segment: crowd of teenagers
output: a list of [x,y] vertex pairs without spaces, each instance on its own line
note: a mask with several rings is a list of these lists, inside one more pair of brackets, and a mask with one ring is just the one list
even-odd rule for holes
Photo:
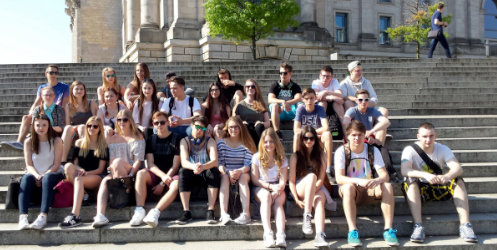
[[[290,201],[303,210],[302,232],[307,235],[314,235],[315,247],[327,246],[325,231],[325,211],[337,208],[331,195],[334,187],[341,198],[348,227],[348,243],[352,246],[362,246],[356,221],[357,205],[380,204],[384,220],[384,231],[378,232],[389,246],[399,245],[394,226],[394,189],[380,150],[385,144],[389,122],[387,109],[377,106],[378,98],[371,83],[364,77],[361,62],[353,61],[347,65],[347,76],[340,84],[333,76],[333,68],[324,66],[310,88],[303,89],[291,79],[293,70],[287,62],[279,65],[279,79],[270,86],[267,106],[257,80],[247,79],[244,85],[234,82],[228,69],[220,69],[203,102],[193,96],[194,90],[185,88],[185,80],[174,73],[167,73],[165,88],[160,91],[150,76],[149,67],[143,63],[135,64],[133,81],[125,87],[118,83],[117,72],[109,67],[102,69],[102,84],[97,90],[98,100],[89,100],[85,85],[77,80],[69,86],[57,80],[60,68],[50,64],[44,73],[49,83],[41,85],[28,115],[23,116],[17,141],[1,142],[24,152],[26,171],[20,182],[19,201],[19,229],[43,229],[47,224],[47,214],[54,201],[54,187],[60,182],[73,185],[72,211],[59,225],[62,229],[81,225],[80,208],[92,192],[96,195],[96,212],[92,225],[96,228],[110,223],[104,213],[113,196],[109,184],[114,180],[132,176],[136,206],[129,225],[136,226],[144,223],[157,228],[161,213],[179,196],[184,210],[176,222],[184,225],[193,219],[189,203],[195,192],[206,191],[208,203],[206,217],[208,224],[246,224],[252,222],[251,203],[257,203],[264,232],[264,247],[286,247],[285,202]],[[412,214],[414,224],[410,241],[423,243],[425,236],[420,206],[424,201],[453,199],[460,219],[460,237],[469,242],[477,242],[469,218],[468,198],[460,164],[447,146],[435,142],[437,135],[432,124],[424,123],[419,126],[416,142],[404,148],[401,158],[402,188]],[[292,152],[285,152],[281,127],[283,121],[293,123],[293,145]],[[40,213],[33,223],[28,223],[28,210],[33,194],[41,195]],[[333,152],[332,125],[343,133],[343,144]],[[240,210],[234,219],[231,199],[234,191],[240,199]],[[147,212],[144,206],[150,196],[155,196],[156,205]],[[430,191],[444,186],[443,198],[430,196]],[[330,124],[330,113],[335,114],[337,124]],[[271,215],[275,220],[276,234],[271,227]],[[220,213],[214,213],[218,198]]]

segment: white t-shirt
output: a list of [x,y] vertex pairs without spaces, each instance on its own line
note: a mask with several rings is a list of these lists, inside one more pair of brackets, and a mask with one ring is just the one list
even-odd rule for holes
[[321,83],[321,80],[317,79],[312,82],[311,87],[318,93],[324,90],[326,90],[332,92],[336,92],[340,89],[340,85],[337,79],[333,78],[329,85],[325,88]]
[[[435,142],[434,146],[434,150],[432,154],[427,154],[429,158],[438,164],[440,168],[444,168],[449,160],[456,158],[450,148],[444,145]],[[411,163],[412,168],[423,171],[432,173],[427,165],[418,154],[411,146],[406,146],[402,152],[401,161],[402,163],[407,162]],[[428,182],[426,180],[422,179],[420,180],[424,182]]]
[[[134,122],[147,128],[152,127],[152,124],[150,124],[150,119],[152,115],[152,101],[144,101],[143,108],[143,115],[140,120],[140,115],[138,102],[137,101],[133,107],[133,110],[132,115]],[[160,109],[160,104],[159,107]]]
[[[364,150],[360,154],[356,154],[353,152],[351,152],[351,158],[349,166],[347,169],[346,176],[356,178],[360,178],[371,179],[373,178],[371,169],[368,157],[368,144],[364,143]],[[334,160],[335,170],[340,170],[345,169],[345,155],[344,146],[340,146],[335,153]],[[384,167],[384,163],[380,152],[378,148],[374,148],[374,167],[376,171]]]
[[194,98],[193,107],[193,112],[191,110],[189,106],[189,98],[193,98],[194,97],[187,96],[186,97],[183,101],[175,100],[172,108],[172,112],[170,112],[169,107],[169,103],[171,99],[172,98],[167,98],[164,102],[160,110],[165,112],[169,114],[170,115],[175,115],[183,119],[184,119],[192,117],[191,113],[201,110],[201,108],[200,104],[196,98]]
[[[280,177],[280,172],[278,171],[278,167],[276,164],[270,168],[264,169],[261,165],[259,158],[259,154],[258,152],[253,155],[252,160],[252,164],[253,164],[258,167],[259,173],[259,180],[265,181],[268,182],[278,182]],[[286,156],[280,169],[281,171],[285,171],[288,166],[288,162]]]

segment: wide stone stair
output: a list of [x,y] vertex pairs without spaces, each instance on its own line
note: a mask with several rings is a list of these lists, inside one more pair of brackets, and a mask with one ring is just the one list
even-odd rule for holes
[[[497,193],[497,101],[497,61],[482,59],[428,60],[392,59],[371,59],[362,61],[365,77],[371,81],[378,95],[380,105],[389,109],[392,124],[388,131],[394,138],[386,143],[391,152],[395,167],[400,169],[400,155],[403,148],[415,141],[417,128],[420,123],[426,121],[432,122],[437,128],[438,142],[448,145],[462,164],[470,201],[471,220],[480,240],[478,244],[467,244],[458,238],[458,217],[452,201],[424,204],[423,209],[424,223],[428,237],[425,244],[414,244],[407,242],[412,230],[412,220],[409,209],[400,191],[400,183],[394,183],[396,196],[394,226],[404,248],[469,249],[494,249],[497,245]],[[204,222],[206,205],[203,201],[192,202],[191,208],[195,222],[180,226],[173,223],[181,214],[182,208],[179,199],[162,213],[159,227],[155,229],[146,226],[130,227],[128,223],[133,213],[134,206],[121,209],[108,209],[107,215],[111,222],[108,226],[94,230],[90,225],[96,209],[94,204],[82,208],[81,215],[84,222],[81,227],[63,230],[56,226],[70,212],[70,208],[52,209],[49,214],[49,226],[43,231],[17,231],[18,211],[6,209],[0,204],[0,245],[42,245],[107,243],[109,247],[135,247],[148,246],[144,242],[162,242],[166,248],[209,248],[247,249],[262,248],[262,224],[257,220],[248,225],[209,225]],[[198,98],[203,99],[210,83],[215,80],[217,71],[222,67],[229,69],[234,79],[242,85],[247,78],[253,78],[260,84],[265,96],[272,82],[279,79],[279,61],[200,63],[150,63],[151,78],[155,80],[161,90],[164,86],[164,73],[172,71],[185,78],[187,86],[194,89]],[[34,99],[37,86],[47,81],[42,73],[47,65],[0,65],[0,141],[16,139],[22,115],[26,113]],[[79,80],[85,83],[90,98],[96,99],[96,89],[101,83],[101,70],[108,65],[116,69],[119,83],[125,86],[132,80],[133,64],[59,64],[59,80],[68,83]],[[357,224],[365,246],[372,248],[386,248],[382,238],[383,221],[380,208],[376,206],[359,206]],[[313,79],[317,79],[321,66],[331,65],[335,72],[334,77],[341,81],[345,76],[347,61],[334,61],[307,61],[291,62],[294,68],[292,79],[303,87],[309,87]],[[2,147],[0,151],[0,203],[4,203],[8,184],[11,177],[23,175],[24,159],[21,152]],[[306,238],[302,232],[302,212],[292,200],[286,203],[287,222],[286,231],[289,248],[300,249],[313,249],[313,238]],[[345,238],[348,230],[340,200],[336,212],[327,212],[325,231],[331,247],[347,247]],[[293,132],[290,128],[283,132],[286,151],[291,152]],[[33,207],[30,211],[30,221],[34,220],[39,210]],[[147,203],[147,210],[153,207],[154,203]],[[336,149],[341,142],[334,142]],[[259,208],[252,206],[253,211]]]

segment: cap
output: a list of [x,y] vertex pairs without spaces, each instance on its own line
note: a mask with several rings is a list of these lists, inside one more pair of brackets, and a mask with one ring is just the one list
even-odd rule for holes
[[350,63],[349,63],[347,67],[349,72],[351,71],[356,67],[362,64],[361,63],[360,61],[354,61]]

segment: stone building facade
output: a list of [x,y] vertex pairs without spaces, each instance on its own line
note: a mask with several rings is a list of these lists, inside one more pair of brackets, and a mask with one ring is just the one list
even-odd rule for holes
[[[107,62],[206,61],[237,60],[252,59],[249,43],[235,43],[220,38],[208,36],[209,28],[204,18],[203,0],[104,0],[94,1],[66,0],[66,12],[71,18],[71,27],[73,34],[73,62]],[[258,41],[257,57],[262,58],[274,58],[288,60],[329,60],[332,53],[360,56],[413,56],[415,51],[414,44],[404,44],[390,40],[384,31],[388,27],[394,27],[407,18],[408,2],[418,1],[425,2],[436,2],[428,0],[297,0],[301,8],[300,14],[297,18],[300,23],[299,27],[279,32],[267,39]],[[484,34],[484,0],[445,0],[446,6],[445,14],[453,14],[452,23],[444,30],[450,35],[449,42],[454,55],[460,56],[484,54],[483,40]]]

